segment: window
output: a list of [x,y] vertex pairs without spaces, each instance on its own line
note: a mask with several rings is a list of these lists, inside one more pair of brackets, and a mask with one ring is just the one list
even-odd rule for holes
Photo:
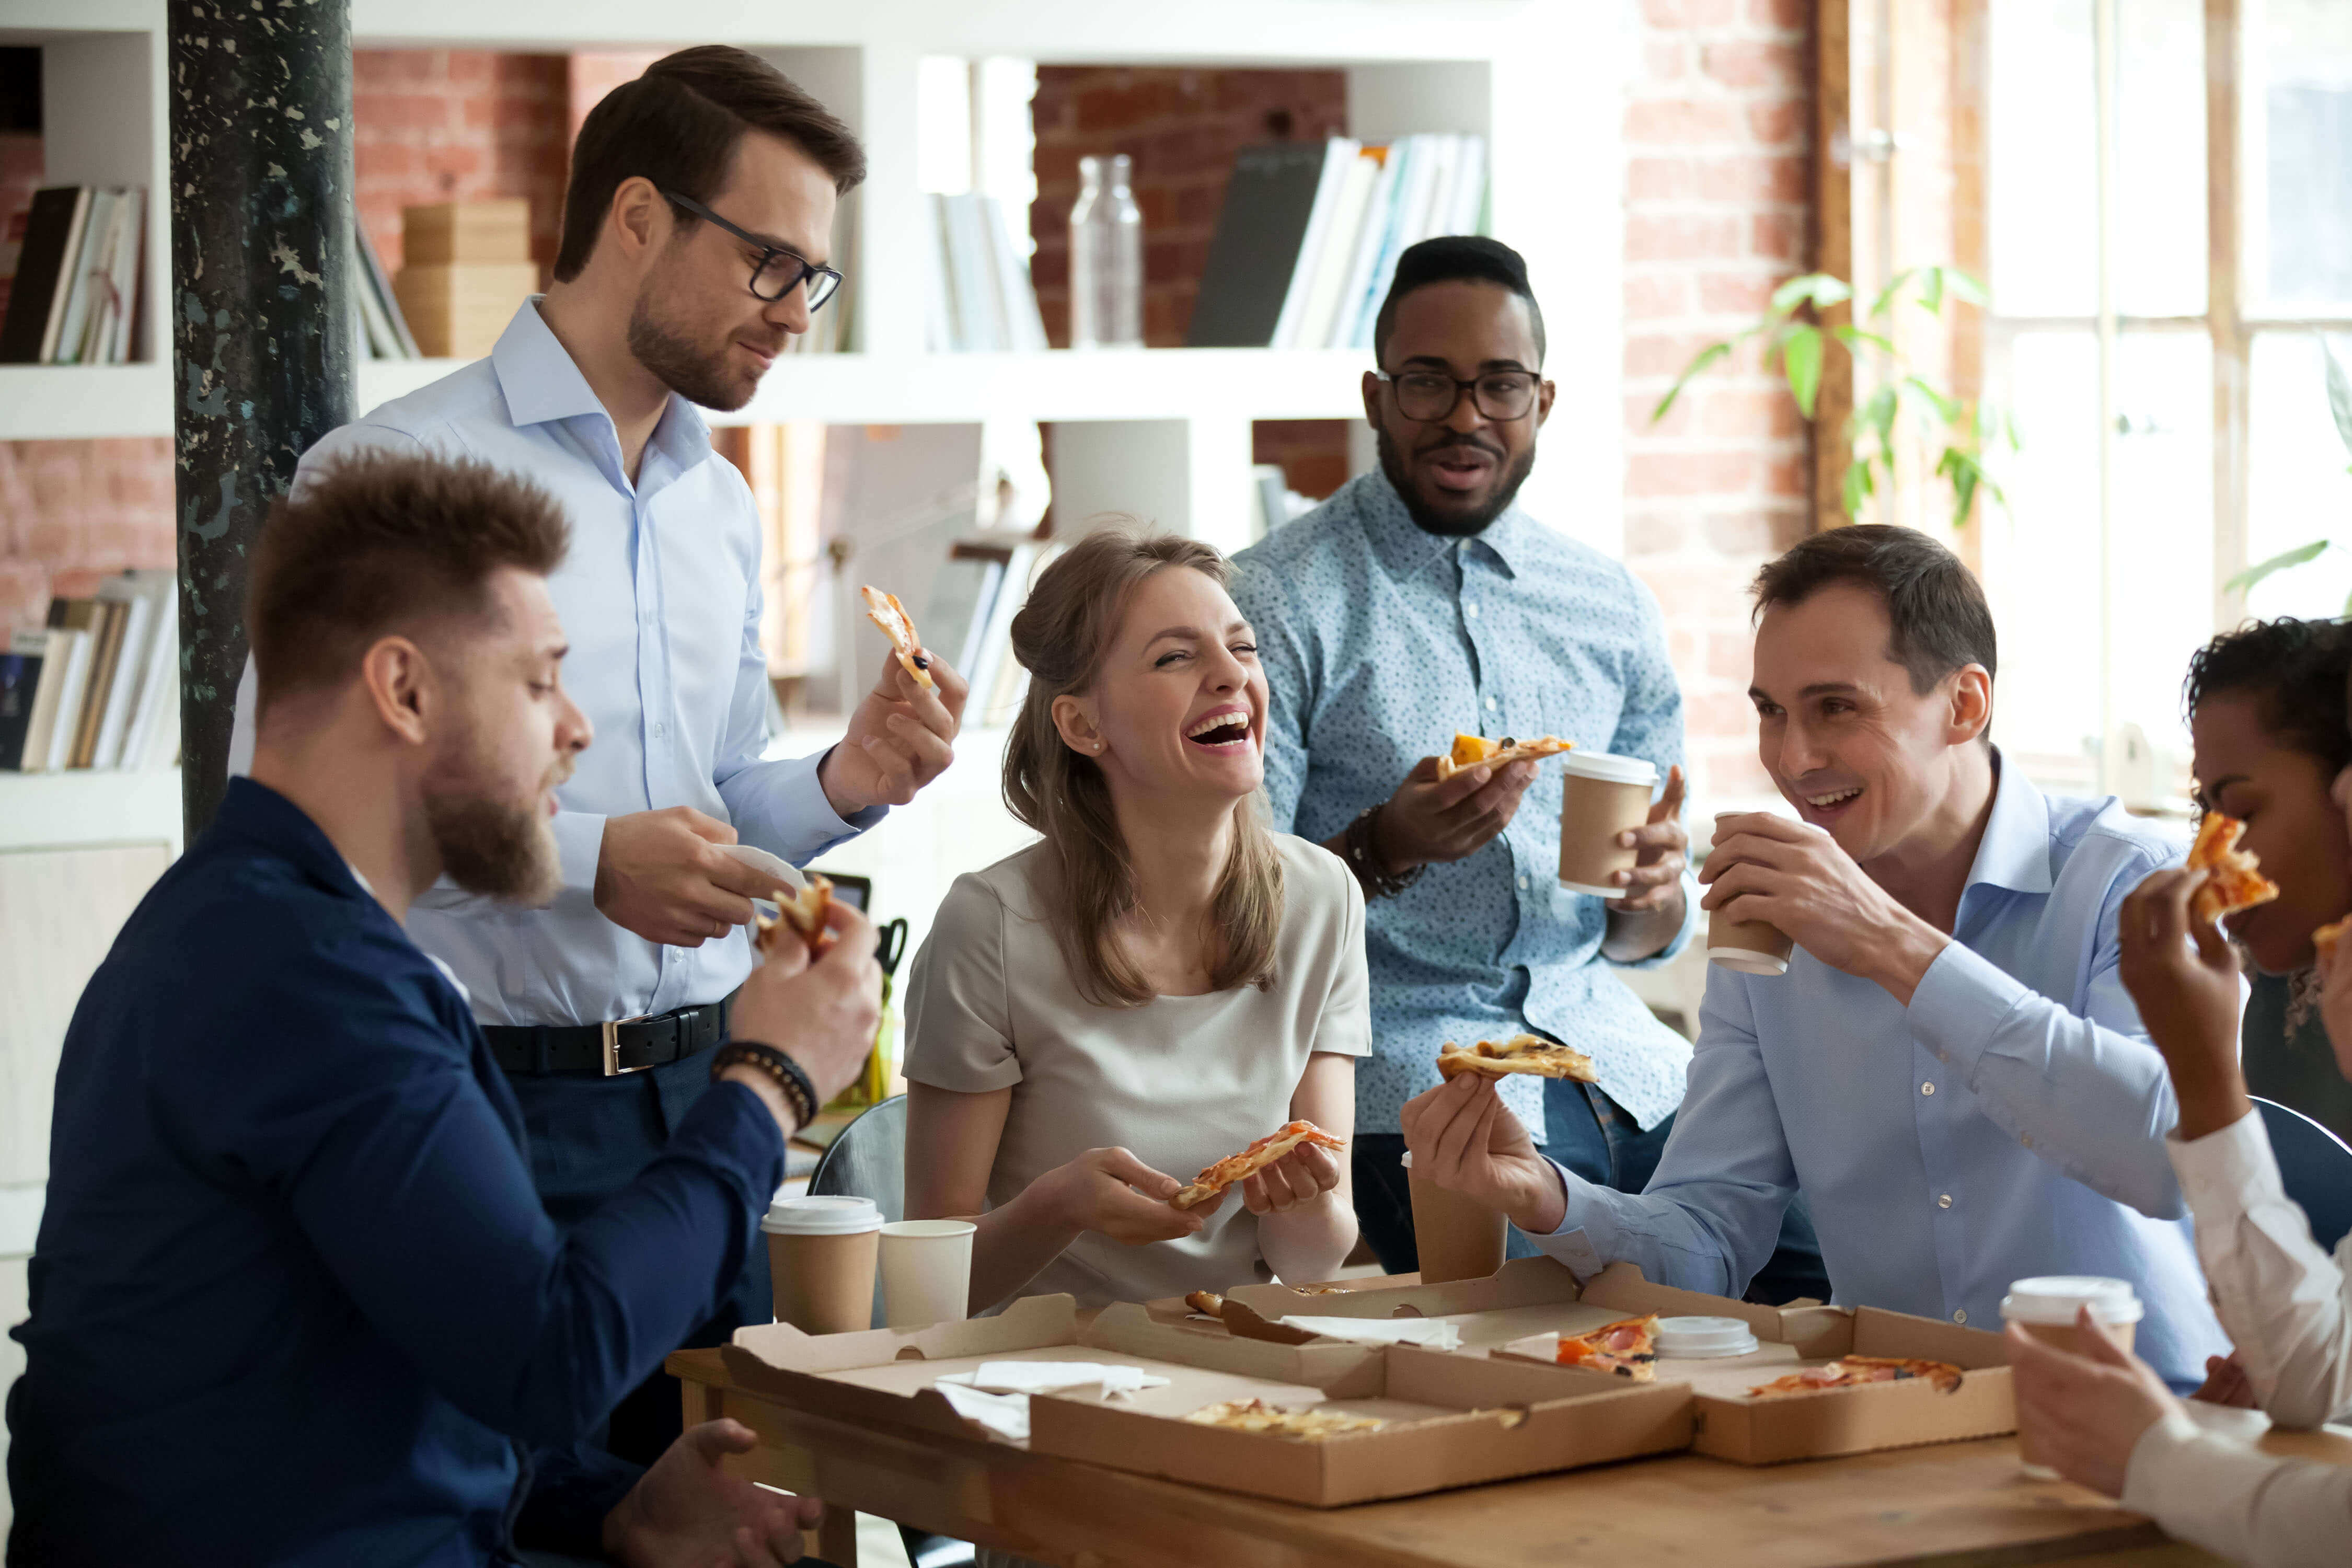
[[2247,600],[2225,585],[2245,565],[2340,528],[2352,542],[2352,480],[2326,405],[2319,334],[2343,331],[2337,352],[2352,364],[2352,6],[2342,0],[1988,0],[1986,46],[1987,397],[2013,415],[2021,446],[2002,474],[2010,508],[1984,507],[1980,556],[2005,644],[1997,733],[2036,779],[2060,790],[2111,789],[2147,805],[2181,793],[2189,752],[2179,698],[2189,654],[2215,631],[2252,615],[2340,615],[2352,587],[2352,551],[2266,582]]

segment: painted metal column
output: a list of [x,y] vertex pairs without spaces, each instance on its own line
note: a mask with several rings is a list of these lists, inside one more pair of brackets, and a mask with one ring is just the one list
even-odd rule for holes
[[167,72],[180,617],[184,823],[190,841],[208,824],[224,793],[235,695],[247,655],[243,614],[248,553],[272,502],[289,489],[299,455],[328,431],[353,418],[351,250],[352,142],[349,0],[169,0]]

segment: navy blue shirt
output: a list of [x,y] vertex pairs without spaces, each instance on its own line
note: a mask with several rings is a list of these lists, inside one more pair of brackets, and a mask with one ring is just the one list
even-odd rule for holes
[[[477,1564],[504,1556],[535,1451],[571,1446],[710,1314],[745,1266],[760,1214],[782,1177],[783,1139],[756,1095],[724,1084],[700,1099],[638,1180],[566,1235],[549,1220],[532,1187],[517,1104],[457,988],[369,893],[320,828],[281,795],[235,780],[214,824],[142,901],[78,1004],[58,1070],[47,1205],[31,1268],[26,1371],[8,1399],[15,1561]],[[590,1516],[618,1499],[560,1461],[573,1504]]]

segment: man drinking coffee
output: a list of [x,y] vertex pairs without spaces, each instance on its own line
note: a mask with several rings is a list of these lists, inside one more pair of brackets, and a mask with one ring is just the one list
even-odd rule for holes
[[835,947],[812,963],[796,942],[749,975],[733,1013],[735,1040],[704,1059],[718,1074],[642,1172],[563,1228],[532,1191],[521,1112],[454,975],[410,942],[402,920],[442,878],[481,899],[527,904],[557,883],[556,793],[592,732],[560,680],[567,637],[547,586],[565,554],[566,522],[548,494],[483,468],[382,456],[327,470],[268,521],[253,560],[248,620],[260,691],[252,776],[233,781],[216,817],[135,911],[77,1005],[58,1069],[47,1204],[31,1267],[26,1371],[9,1394],[12,1563],[509,1563],[518,1543],[641,1564],[790,1560],[815,1507],[725,1476],[718,1461],[754,1437],[729,1421],[698,1426],[647,1471],[572,1445],[735,1287],[783,1169],[785,1136],[859,1070],[879,1012],[872,927],[835,905]]
[[1941,544],[1906,528],[1848,527],[1808,538],[1759,574],[1752,688],[1762,761],[1801,821],[1758,814],[1726,819],[1704,870],[1705,907],[1784,931],[1798,948],[1784,976],[1711,971],[1687,1095],[1658,1170],[1640,1196],[1605,1189],[1540,1156],[1482,1079],[1458,1079],[1405,1107],[1404,1130],[1423,1177],[1484,1198],[1580,1276],[1628,1258],[1661,1283],[1736,1296],[1769,1254],[1784,1210],[1799,1193],[1809,1198],[1835,1298],[1992,1330],[2008,1285],[2025,1276],[2097,1275],[2131,1280],[2147,1309],[2139,1346],[2168,1380],[2193,1387],[2224,1341],[2207,1300],[2163,1136],[2176,1118],[2165,1070],[2117,977],[2117,907],[2147,872],[2179,858],[2179,847],[2109,800],[2047,797],[1990,744],[1994,625],[1977,581]]

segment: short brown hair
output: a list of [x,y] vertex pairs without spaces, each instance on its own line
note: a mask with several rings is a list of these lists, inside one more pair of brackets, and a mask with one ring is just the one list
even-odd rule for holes
[[251,563],[245,619],[257,670],[259,709],[286,693],[334,688],[351,678],[366,648],[389,632],[435,617],[478,617],[488,613],[489,576],[507,566],[545,576],[562,562],[568,543],[568,524],[547,491],[480,463],[369,453],[339,460],[276,504],[261,532]]
[[[1130,519],[1114,518],[1063,552],[1040,575],[1010,626],[1013,653],[1031,680],[1006,744],[1003,767],[1003,797],[1013,816],[1043,835],[1044,869],[1035,889],[1079,995],[1098,1006],[1141,1005],[1155,994],[1117,940],[1116,923],[1134,909],[1137,894],[1131,861],[1099,763],[1069,749],[1052,716],[1055,698],[1092,688],[1136,587],[1161,570],[1190,569],[1226,584],[1231,566],[1213,546],[1187,538],[1149,531]],[[1265,820],[1262,791],[1235,807],[1234,844],[1213,895],[1209,925],[1221,944],[1209,963],[1211,990],[1270,986],[1284,903],[1283,863]]]
[[1924,695],[1952,672],[1974,663],[1997,675],[1997,644],[1993,619],[1979,581],[1949,550],[1921,531],[1902,526],[1849,525],[1813,534],[1760,569],[1753,586],[1758,618],[1773,605],[1798,605],[1826,585],[1853,583],[1874,592],[1885,606],[1891,626],[1887,658],[1905,668],[1915,693]]
[[[657,187],[708,205],[723,184],[743,134],[756,129],[794,143],[832,177],[837,193],[846,193],[866,178],[866,156],[855,134],[822,104],[759,57],[730,46],[708,45],[677,51],[652,64],[642,76],[610,91],[587,114],[576,139],[553,277],[560,282],[576,279],[588,259],[618,187],[628,179],[643,176]],[[682,226],[698,223],[697,216],[671,203],[672,215]]]

